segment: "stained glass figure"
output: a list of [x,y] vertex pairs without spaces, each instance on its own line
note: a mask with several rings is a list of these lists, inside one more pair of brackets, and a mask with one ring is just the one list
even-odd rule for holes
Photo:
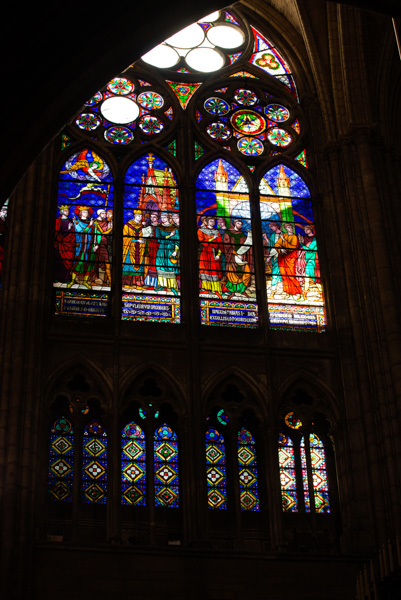
[[197,189],[196,197],[198,220],[199,260],[199,276],[201,315],[201,324],[248,327],[256,327],[258,320],[253,255],[251,220],[248,187],[242,175],[229,163],[221,158],[206,166],[199,174],[196,184]]
[[60,173],[58,188],[58,214],[55,227],[54,260],[54,286],[56,293],[55,314],[94,316],[106,316],[111,286],[111,273],[113,222],[113,191],[112,178],[109,166],[94,150],[85,149],[69,157],[64,164]]
[[[327,469],[324,445],[320,439],[316,434],[309,433],[309,449],[311,468],[314,508],[317,513],[330,513],[329,489],[328,484]],[[311,501],[309,492],[310,486],[308,481],[307,460],[307,456],[305,448],[305,440],[303,436],[300,447],[301,453],[302,472],[305,501],[305,506],[306,512],[310,512],[311,508],[310,505]]]
[[123,296],[122,319],[171,323],[180,323],[180,247],[178,190],[174,173],[165,161],[152,154],[147,154],[138,159],[128,168],[125,179],[122,272]]
[[146,443],[145,436],[141,428],[133,422],[129,422],[123,429],[121,441],[121,503],[127,505],[140,505],[144,506],[146,503]]
[[226,456],[224,440],[223,436],[215,428],[210,428],[206,433],[206,472],[208,499],[208,506],[212,509],[227,509],[226,472]]
[[285,107],[281,105],[277,104],[269,104],[265,110],[266,116],[271,120],[278,123],[282,123],[288,120],[290,114],[289,110]]
[[296,480],[294,446],[291,438],[282,432],[279,434],[278,452],[280,475],[280,480],[282,503],[282,508],[284,512],[298,512],[298,504]]
[[66,418],[62,417],[55,421],[51,429],[50,438],[48,485],[50,496],[52,500],[68,502],[72,501],[74,467],[74,432],[71,424]]
[[82,475],[81,492],[82,502],[89,503],[105,504],[107,496],[107,433],[100,421],[94,420],[86,426],[83,435],[82,458]]
[[3,205],[0,210],[0,284],[1,286],[3,268],[4,252],[5,243],[6,223],[8,208],[9,199],[7,199]]
[[237,446],[239,469],[240,498],[241,510],[254,511],[258,511],[259,507],[258,484],[257,461],[255,441],[251,433],[242,427],[238,433],[237,442]]
[[178,439],[176,433],[166,424],[164,424],[155,431],[154,438],[154,461],[155,483],[155,506],[179,507],[179,477],[178,454]]
[[303,331],[323,331],[326,323],[323,292],[320,275],[315,228],[310,193],[307,186],[300,176],[285,165],[277,165],[266,173],[260,183],[260,206],[265,254],[265,269],[270,323],[273,328]]

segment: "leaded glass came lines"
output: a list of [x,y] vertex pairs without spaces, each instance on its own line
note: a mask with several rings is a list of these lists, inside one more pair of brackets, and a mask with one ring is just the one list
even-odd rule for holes
[[281,432],[279,436],[279,446],[278,451],[280,475],[280,479],[282,503],[282,508],[284,512],[298,512],[298,505],[296,481],[294,446],[290,437]]
[[241,510],[259,511],[258,483],[257,466],[257,461],[255,443],[254,439],[250,432],[243,428],[238,432],[237,444],[239,469],[240,499]]
[[156,430],[154,437],[154,460],[155,482],[155,506],[175,507],[179,507],[179,483],[178,460],[178,439],[176,433],[166,424],[164,424]]
[[82,502],[89,503],[105,504],[107,495],[107,434],[103,426],[97,421],[93,421],[85,427],[83,438],[82,457]]
[[141,428],[136,424],[132,422],[124,426],[121,439],[121,500],[122,504],[131,505],[140,505],[144,506],[146,503],[146,443],[145,436]]
[[215,428],[210,428],[206,433],[206,471],[208,498],[208,507],[214,509],[227,509],[226,473],[226,456],[224,440],[223,436]]
[[[330,513],[329,490],[328,484],[327,469],[324,445],[317,435],[311,433],[309,436],[309,446],[312,480],[314,508],[316,513]],[[305,445],[305,441],[302,437],[301,444],[301,455],[302,469],[306,511],[310,513],[310,499],[307,470],[307,465]]]
[[50,495],[53,500],[68,502],[72,501],[74,451],[74,432],[71,423],[63,417],[62,417],[53,424],[51,431],[50,440],[48,487]]

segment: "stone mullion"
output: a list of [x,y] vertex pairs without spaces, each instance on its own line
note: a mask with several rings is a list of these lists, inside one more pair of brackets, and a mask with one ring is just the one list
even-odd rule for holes
[[[392,273],[388,258],[392,252],[391,241],[387,236],[376,233],[385,231],[385,225],[382,214],[385,204],[382,200],[382,195],[376,181],[369,132],[363,131],[358,135],[356,151],[361,171],[361,180],[366,209],[366,237],[374,241],[372,248],[372,260],[376,277],[377,285],[374,291],[377,299],[377,308],[373,316],[377,327],[376,336],[378,351],[375,357],[374,364],[378,372],[377,375],[387,389],[382,390],[382,401],[378,398],[380,433],[388,431],[393,432],[393,440],[387,434],[382,440],[381,447],[385,464],[388,468],[385,473],[388,481],[388,500],[392,507],[391,515],[394,522],[390,524],[390,531],[382,531],[382,539],[386,539],[394,530],[401,531],[401,522],[399,513],[400,497],[399,489],[400,479],[400,465],[394,464],[394,444],[399,445],[399,429],[396,422],[392,424],[389,405],[394,397],[401,397],[401,367],[399,359],[401,352],[401,327],[399,315],[399,306]],[[381,332],[382,327],[387,344],[383,345]],[[383,514],[383,528],[386,522]]]
[[[259,465],[266,464],[264,479],[264,484],[267,496],[267,507],[265,507],[261,504],[260,508],[262,512],[266,512],[266,508],[268,513],[270,547],[271,551],[276,551],[277,549],[285,547],[286,542],[284,531],[279,464],[278,451],[278,441],[279,429],[277,425],[279,421],[279,415],[274,411],[275,416],[263,422],[260,428],[262,432],[260,443],[261,451],[257,457]],[[258,467],[259,480],[261,480],[263,471]],[[263,435],[263,431],[267,432],[266,436]],[[262,453],[262,460],[258,457]]]
[[[1,534],[2,540],[1,579],[0,587],[6,597],[22,594],[29,595],[31,587],[35,500],[34,486],[37,479],[37,458],[39,417],[42,404],[41,387],[42,358],[45,310],[50,307],[40,303],[42,298],[51,297],[46,293],[49,251],[52,246],[50,223],[51,176],[53,159],[53,148],[51,144],[25,175],[10,199],[9,212],[9,224],[15,233],[8,246],[8,253],[5,264],[8,272],[4,300],[7,304],[7,313],[3,312],[1,336],[2,358],[1,394],[2,412],[2,431],[0,436],[6,444],[1,457],[4,466]],[[43,243],[44,239],[50,243]]]
[[[369,452],[369,442],[363,442],[364,434],[361,423],[367,424],[370,411],[365,401],[370,397],[370,383],[366,367],[365,343],[360,306],[359,290],[355,286],[356,276],[354,259],[353,232],[350,228],[351,219],[349,213],[348,199],[344,184],[344,174],[340,156],[340,147],[332,146],[328,150],[329,170],[332,180],[332,191],[327,208],[327,216],[336,226],[331,237],[334,242],[330,261],[332,265],[331,282],[333,301],[333,315],[337,336],[339,362],[344,393],[344,421],[347,421],[347,434],[343,438],[350,440],[344,444],[341,458],[343,473],[342,513],[344,525],[343,540],[348,549],[357,548],[361,544],[373,544],[373,538],[368,533],[369,539],[363,540],[359,537],[367,521],[373,522],[373,507],[365,501],[372,489],[371,473],[366,468],[366,457]],[[352,475],[353,471],[359,473],[357,481]],[[337,233],[342,228],[342,237]],[[343,266],[337,269],[337,265]]]
[[[181,202],[182,246],[187,248],[187,253],[181,253],[181,267],[183,271],[182,283],[186,285],[182,288],[185,322],[185,348],[188,358],[186,370],[187,382],[185,391],[188,437],[186,435],[186,453],[184,458],[186,471],[184,517],[184,530],[187,540],[195,544],[208,538],[208,523],[205,463],[205,400],[202,395],[202,374],[200,338],[201,327],[200,320],[198,259],[198,248],[196,207],[195,178],[194,174],[197,164],[194,158],[194,128],[183,126],[179,132],[179,139],[184,149],[183,155],[186,164],[182,165],[183,180]],[[182,119],[190,119],[190,114],[186,112]]]

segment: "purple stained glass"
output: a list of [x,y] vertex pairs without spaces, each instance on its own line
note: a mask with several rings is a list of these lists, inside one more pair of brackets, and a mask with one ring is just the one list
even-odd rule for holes
[[206,476],[208,495],[208,507],[212,509],[227,509],[226,475],[226,456],[224,440],[223,436],[215,428],[210,428],[206,433]]
[[121,503],[127,505],[138,505],[142,506],[146,505],[146,443],[145,436],[141,428],[136,424],[132,422],[124,426],[121,439]]
[[154,461],[155,483],[155,505],[171,508],[175,508],[179,507],[179,476],[178,453],[178,439],[176,434],[169,425],[164,424],[156,430],[154,437]]

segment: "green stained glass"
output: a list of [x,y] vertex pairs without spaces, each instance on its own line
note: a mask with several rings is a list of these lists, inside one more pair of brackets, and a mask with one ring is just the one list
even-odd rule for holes
[[178,99],[182,108],[184,109],[187,107],[188,103],[193,95],[196,91],[202,84],[200,83],[189,84],[185,83],[178,83],[168,80],[166,81]]
[[205,152],[204,148],[198,143],[195,141],[194,145],[195,149],[195,160],[198,160]]
[[52,427],[50,437],[49,459],[48,482],[48,488],[51,499],[59,501],[68,502],[72,502],[73,475],[74,455],[74,432],[70,422],[63,417],[55,422]]

